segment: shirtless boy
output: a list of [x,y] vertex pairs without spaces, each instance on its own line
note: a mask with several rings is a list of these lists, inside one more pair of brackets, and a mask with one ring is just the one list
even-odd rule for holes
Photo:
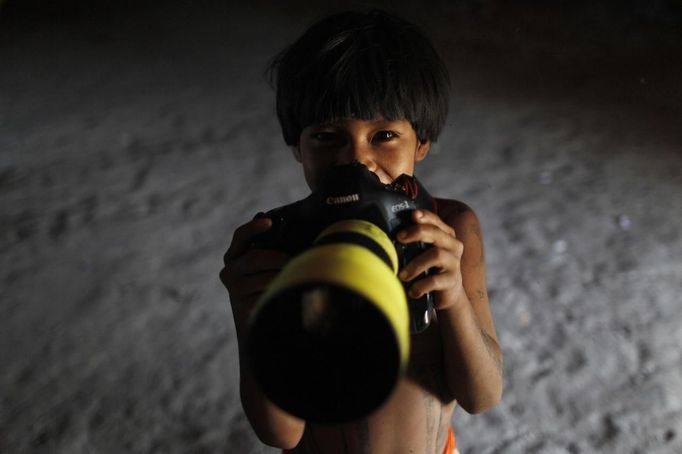
[[[450,418],[457,403],[470,414],[484,412],[499,402],[502,392],[502,356],[497,340],[486,289],[484,253],[479,221],[473,210],[460,201],[437,199],[437,213],[419,209],[412,214],[414,223],[397,236],[403,244],[419,241],[433,245],[410,262],[398,276],[408,282],[430,268],[438,272],[420,279],[410,289],[413,298],[432,291],[435,296],[437,318],[425,332],[412,336],[408,369],[385,404],[364,419],[345,424],[322,425],[304,421],[283,411],[266,398],[253,379],[243,346],[248,316],[260,294],[290,258],[281,251],[249,248],[253,237],[271,227],[268,218],[257,218],[236,229],[220,276],[229,292],[240,348],[240,390],[243,409],[261,442],[295,453],[417,453],[455,452]],[[382,11],[338,13],[319,21],[273,60],[272,68],[277,94],[277,111],[285,140],[302,166],[307,185],[315,191],[329,167],[356,161],[363,163],[386,184],[402,174],[413,175],[415,164],[427,156],[431,143],[437,139],[447,116],[449,82],[446,68],[427,38],[410,23]]]

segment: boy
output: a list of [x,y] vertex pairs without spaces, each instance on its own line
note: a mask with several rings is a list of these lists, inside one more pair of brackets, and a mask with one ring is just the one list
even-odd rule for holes
[[[413,259],[398,275],[407,282],[434,267],[438,272],[418,280],[410,289],[413,298],[430,291],[435,294],[437,318],[425,332],[412,336],[408,371],[386,403],[364,419],[347,424],[321,425],[303,421],[283,411],[268,400],[254,382],[243,346],[247,319],[256,299],[290,258],[280,251],[249,248],[253,237],[269,228],[272,220],[260,217],[239,227],[227,252],[221,278],[229,292],[240,348],[240,389],[243,408],[258,437],[266,444],[299,453],[427,453],[456,452],[450,421],[456,402],[471,414],[485,411],[500,401],[502,390],[502,356],[497,341],[486,290],[483,246],[478,219],[472,210],[459,201],[437,199],[437,213],[419,209],[413,213],[414,224],[400,232],[397,239],[404,243],[421,241],[434,246]],[[351,12],[332,15],[309,28],[298,40],[275,58],[271,68],[277,90],[277,111],[286,143],[292,147],[295,159],[301,163],[307,184],[315,191],[328,168],[355,161],[363,163],[386,184],[402,174],[413,175],[415,163],[426,158],[431,142],[436,140],[447,116],[449,84],[447,70],[430,43],[413,25],[384,12],[374,11],[367,13]]]

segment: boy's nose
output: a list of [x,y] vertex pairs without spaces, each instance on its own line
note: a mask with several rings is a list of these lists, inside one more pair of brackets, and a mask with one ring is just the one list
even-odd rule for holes
[[348,144],[347,151],[344,155],[344,163],[359,162],[365,165],[372,171],[376,170],[376,165],[371,147],[367,144],[360,142],[352,142]]

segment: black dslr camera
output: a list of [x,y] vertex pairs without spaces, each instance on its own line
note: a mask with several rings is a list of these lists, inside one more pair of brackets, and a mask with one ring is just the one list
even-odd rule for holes
[[[358,219],[370,222],[380,228],[391,239],[396,250],[400,269],[429,246],[420,242],[404,245],[396,240],[396,233],[412,223],[411,216],[413,211],[420,208],[435,211],[435,201],[416,178],[403,174],[390,184],[385,184],[363,164],[357,162],[332,168],[323,180],[321,187],[306,198],[288,205],[273,209],[264,215],[272,219],[272,228],[257,238],[253,246],[283,250],[294,256],[311,247],[320,233],[327,227],[338,221],[350,219]],[[408,298],[410,317],[410,333],[415,334],[423,331],[429,326],[434,314],[433,295],[429,293],[417,299]],[[403,283],[406,293],[412,283]]]

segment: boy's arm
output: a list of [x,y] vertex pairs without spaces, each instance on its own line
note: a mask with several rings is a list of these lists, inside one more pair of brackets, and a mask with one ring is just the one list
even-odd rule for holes
[[271,250],[248,249],[253,237],[267,230],[272,225],[269,218],[258,218],[242,226],[235,231],[232,243],[224,258],[225,266],[220,273],[221,280],[229,292],[239,348],[240,372],[240,395],[244,411],[256,434],[262,442],[268,445],[291,450],[298,444],[305,428],[305,421],[288,414],[273,403],[266,397],[254,379],[250,366],[250,360],[245,345],[246,329],[249,316],[259,296],[288,260],[288,256],[282,252]]
[[305,421],[288,414],[273,403],[264,395],[253,376],[244,352],[240,356],[240,396],[245,413],[259,439],[267,445],[285,449],[292,449],[299,443],[305,428]]
[[439,201],[439,209],[445,221],[435,214],[424,210],[414,214],[415,225],[405,229],[406,236],[399,239],[404,242],[422,241],[434,245],[405,267],[403,280],[410,280],[430,268],[437,268],[439,273],[421,279],[412,286],[413,297],[428,292],[435,292],[438,321],[445,356],[444,367],[449,388],[462,407],[469,413],[478,413],[493,407],[502,397],[502,355],[497,340],[486,291],[484,253],[479,221],[474,212],[464,205],[451,201]]

